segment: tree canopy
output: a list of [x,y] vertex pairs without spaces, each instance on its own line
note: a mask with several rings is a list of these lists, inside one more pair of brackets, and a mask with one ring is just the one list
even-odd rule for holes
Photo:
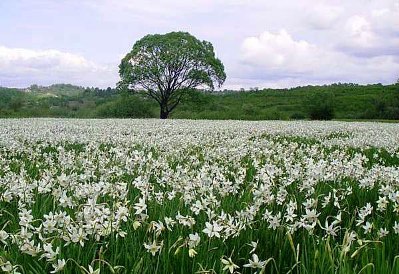
[[214,48],[210,42],[199,40],[187,32],[172,32],[163,35],[159,34],[148,35],[137,41],[130,52],[123,58],[119,67],[119,72],[121,79],[118,85],[119,88],[132,91],[143,91],[160,105],[160,118],[165,119],[181,101],[185,93],[192,89],[200,87],[206,87],[213,90],[216,86],[220,87],[226,79],[223,63],[215,56]]

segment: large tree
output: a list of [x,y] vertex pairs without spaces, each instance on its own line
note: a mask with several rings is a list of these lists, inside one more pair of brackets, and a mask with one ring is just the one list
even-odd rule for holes
[[195,88],[204,87],[214,89],[215,84],[219,87],[222,85],[226,78],[223,64],[215,55],[213,47],[211,43],[206,41],[201,41],[186,32],[173,32],[161,35],[159,34],[148,35],[137,41],[130,52],[123,58],[119,67],[119,72],[121,80],[118,84],[119,88],[132,91],[143,91],[160,105],[160,118],[165,120],[181,101],[185,93],[190,90]]

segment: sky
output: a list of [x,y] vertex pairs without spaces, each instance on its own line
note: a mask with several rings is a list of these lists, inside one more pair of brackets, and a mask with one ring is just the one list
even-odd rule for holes
[[276,1],[258,0],[155,0],[148,1],[124,0],[0,0],[0,86],[13,87],[26,87],[32,84],[47,85],[58,83],[69,83],[82,86],[114,87],[119,80],[118,67],[121,59],[129,52],[136,41],[148,34],[187,31],[201,40],[207,40],[213,44],[218,58],[223,62],[228,77],[222,89],[259,88],[277,88],[336,83],[353,83],[366,84],[379,83],[388,84],[396,82],[399,77],[399,0],[280,0]]

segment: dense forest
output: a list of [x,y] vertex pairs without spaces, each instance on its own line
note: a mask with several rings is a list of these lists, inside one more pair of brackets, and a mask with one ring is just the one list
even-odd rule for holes
[[[171,118],[188,119],[235,119],[256,120],[279,119],[283,120],[298,119],[373,119],[399,120],[399,84],[388,85],[376,84],[371,85],[343,84],[339,83],[325,86],[309,86],[286,89],[257,89],[234,91],[225,90],[216,92],[194,91],[188,93],[181,103],[171,115]],[[142,118],[159,117],[159,106],[154,102],[140,93],[133,94],[123,93],[111,88],[104,89],[79,87],[67,84],[59,84],[46,87],[34,85],[26,89],[0,88],[0,117],[60,117],[93,118]]]

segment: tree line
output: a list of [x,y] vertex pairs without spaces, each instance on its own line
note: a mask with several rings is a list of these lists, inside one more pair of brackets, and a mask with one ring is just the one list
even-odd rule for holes
[[[333,119],[376,119],[399,120],[399,84],[385,85],[378,84],[372,85],[335,84],[333,85],[300,87],[288,89],[267,89],[236,91],[229,91],[222,93],[211,93],[200,90],[192,90],[186,93],[179,107],[170,114],[172,118],[197,119],[235,119],[254,120]],[[147,97],[144,91],[134,93],[112,89],[80,88],[71,86],[61,96],[58,89],[47,88],[45,92],[24,92],[18,89],[0,88],[0,117],[68,117],[91,118],[154,118],[159,117],[159,104]]]

